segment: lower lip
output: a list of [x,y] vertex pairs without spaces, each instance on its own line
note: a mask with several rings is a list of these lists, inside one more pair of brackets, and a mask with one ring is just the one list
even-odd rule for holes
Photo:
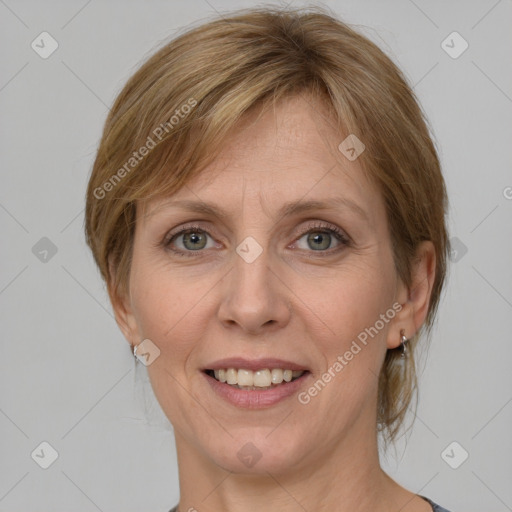
[[203,372],[202,372],[212,389],[223,398],[235,406],[250,409],[259,409],[269,407],[294,394],[303,386],[310,373],[306,371],[303,375],[291,382],[278,385],[273,388],[265,390],[245,390],[236,388],[228,384],[219,382],[214,378]]

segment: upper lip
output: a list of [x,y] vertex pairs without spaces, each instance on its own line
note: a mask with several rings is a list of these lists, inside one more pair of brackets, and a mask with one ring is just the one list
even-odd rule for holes
[[245,369],[255,371],[263,369],[288,369],[298,371],[308,371],[306,367],[303,365],[289,361],[273,358],[262,358],[249,360],[242,357],[234,357],[232,358],[227,358],[215,361],[206,366],[203,370],[215,370],[232,368],[239,369]]

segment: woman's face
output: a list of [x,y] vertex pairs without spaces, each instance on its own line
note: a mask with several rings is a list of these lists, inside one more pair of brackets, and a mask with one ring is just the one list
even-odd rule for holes
[[[253,114],[238,125],[218,158],[197,178],[168,199],[150,202],[138,209],[130,282],[130,296],[124,302],[121,325],[132,345],[149,338],[161,353],[147,368],[156,397],[174,428],[179,450],[201,458],[205,467],[212,464],[233,471],[280,473],[290,467],[310,471],[339,450],[355,450],[373,441],[375,434],[378,375],[387,348],[399,345],[400,305],[407,301],[407,293],[395,271],[383,200],[377,188],[365,178],[357,160],[350,161],[336,148],[346,138],[333,130],[322,105],[296,97],[288,99],[256,121]],[[264,370],[257,373],[231,371],[227,374],[265,385],[273,375],[277,381],[291,369],[307,370],[297,382],[273,384],[270,390],[243,390],[207,375],[204,369],[230,368]],[[206,202],[220,213],[189,209]],[[181,228],[192,228],[188,234],[176,234]],[[244,361],[222,362],[229,357]],[[313,200],[326,206],[308,205]]]

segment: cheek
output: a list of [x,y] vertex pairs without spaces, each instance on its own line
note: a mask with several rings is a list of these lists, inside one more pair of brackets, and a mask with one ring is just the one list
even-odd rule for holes
[[144,267],[139,266],[137,271],[133,273],[132,303],[140,335],[149,339],[158,346],[165,360],[171,365],[184,358],[202,336],[201,329],[205,327],[202,318],[209,313],[211,300],[208,296],[207,292],[213,285],[215,281],[203,276],[203,279],[186,277],[185,271],[180,273],[173,269],[165,268],[148,265]]
[[294,291],[298,297],[305,297],[304,302],[309,309],[308,315],[312,320],[311,324],[316,324],[323,334],[317,333],[316,339],[323,344],[322,351],[332,357],[333,351],[337,354],[341,351],[347,350],[353,340],[357,339],[358,335],[375,324],[383,313],[391,307],[393,294],[391,284],[386,277],[386,273],[381,269],[374,272],[368,267],[347,269],[330,278],[312,283],[308,281],[297,281]]
[[[391,307],[392,293],[385,280],[377,274],[373,274],[367,270],[364,274],[355,273],[346,275],[320,290],[309,287],[301,292],[308,298],[307,302],[314,314],[309,311],[310,325],[315,324],[319,330],[310,333],[313,349],[323,362],[323,367],[317,369],[316,379],[301,397],[302,403],[309,402],[312,411],[326,410],[332,424],[333,434],[343,425],[357,417],[362,409],[373,415],[374,403],[377,398],[378,376],[386,351],[385,337],[388,323],[382,323],[381,316]],[[343,404],[343,407],[333,407],[333,404]],[[377,322],[380,329],[374,330]]]
[[[393,295],[391,281],[381,269],[374,272],[369,264],[364,268],[352,268],[350,272],[344,272],[335,279],[326,282],[322,290],[309,287],[303,290],[304,295],[308,290],[308,304],[323,322],[316,322],[322,332],[312,333],[313,349],[322,355],[323,365],[317,377],[326,383],[325,390],[317,393],[316,389],[311,389],[312,408],[327,409],[334,425],[344,424],[348,418],[357,416],[356,412],[362,408],[372,408],[377,396],[378,376],[386,351],[386,335],[388,324],[382,322],[381,317],[391,306]],[[343,403],[344,407],[340,408],[330,407],[334,403]],[[317,384],[318,389],[323,389],[323,385]]]

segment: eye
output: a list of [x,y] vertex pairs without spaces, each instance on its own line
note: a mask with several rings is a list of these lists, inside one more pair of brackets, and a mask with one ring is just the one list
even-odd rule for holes
[[[305,238],[305,242],[297,249],[318,253],[318,255],[325,253],[328,255],[342,250],[344,246],[350,245],[350,240],[341,230],[333,225],[326,225],[322,223],[317,223],[312,225],[307,226],[295,243],[296,244]],[[216,246],[213,240],[207,231],[198,226],[192,226],[188,225],[181,228],[178,232],[167,235],[162,242],[163,247],[172,252],[178,256],[193,257],[197,255],[204,249],[210,249]],[[210,237],[211,243],[208,240]]]
[[[186,254],[193,252],[210,248],[215,245],[213,244],[208,245],[208,238],[211,238],[209,234],[204,230],[197,226],[191,226],[183,228],[177,232],[167,237],[166,238],[163,243],[165,247],[179,255],[188,256],[193,256],[193,254]],[[173,245],[177,245],[177,249],[172,247]]]
[[[349,240],[339,228],[333,226],[331,227],[324,224],[309,225],[298,240],[299,242],[305,238],[304,244],[299,249],[307,250],[309,249],[316,252],[327,252],[329,253],[336,252],[345,246],[349,245]],[[335,244],[333,251],[327,251],[328,249],[332,249]]]

